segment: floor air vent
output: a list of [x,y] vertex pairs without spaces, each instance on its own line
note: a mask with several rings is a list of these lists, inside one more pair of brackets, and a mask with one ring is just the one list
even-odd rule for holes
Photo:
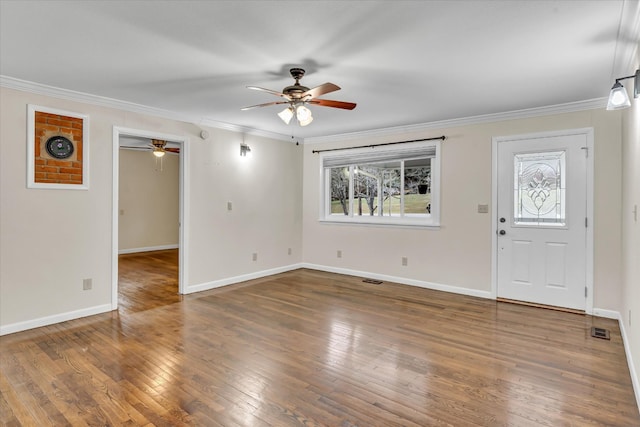
[[374,284],[378,285],[383,283],[382,281],[373,279],[363,279],[362,281],[366,283]]
[[592,327],[591,330],[591,335],[592,337],[610,340],[610,335],[609,330],[601,328],[596,327]]

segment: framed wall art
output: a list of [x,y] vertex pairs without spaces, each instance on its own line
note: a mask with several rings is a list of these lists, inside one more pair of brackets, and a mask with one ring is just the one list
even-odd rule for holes
[[89,186],[89,119],[88,115],[28,104],[27,143],[27,188],[56,189],[66,189],[87,190]]

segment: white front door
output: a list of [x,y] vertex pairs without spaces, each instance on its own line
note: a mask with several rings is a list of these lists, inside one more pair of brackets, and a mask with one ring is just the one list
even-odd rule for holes
[[586,281],[587,231],[587,163],[589,134],[584,132],[574,134],[566,133],[523,138],[499,138],[497,144],[497,297],[534,303],[581,310],[586,309],[587,285]]

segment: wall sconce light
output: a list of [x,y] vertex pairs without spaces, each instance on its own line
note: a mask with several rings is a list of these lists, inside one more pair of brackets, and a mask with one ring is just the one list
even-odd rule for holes
[[247,157],[251,156],[251,147],[246,144],[242,143],[240,146],[240,156],[243,157]]
[[638,98],[640,95],[640,69],[637,69],[634,75],[624,77],[616,79],[610,93],[606,110],[614,110],[627,108],[631,105],[629,97],[625,88],[619,81],[634,78],[634,98]]

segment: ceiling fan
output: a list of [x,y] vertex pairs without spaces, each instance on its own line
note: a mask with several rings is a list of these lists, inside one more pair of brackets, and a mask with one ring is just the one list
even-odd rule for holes
[[242,108],[241,110],[248,110],[252,108],[283,104],[288,104],[288,107],[282,111],[277,115],[288,125],[295,114],[296,118],[300,126],[305,126],[311,123],[313,119],[311,112],[305,105],[307,104],[314,105],[352,110],[356,107],[356,103],[322,99],[316,99],[322,95],[339,90],[340,87],[332,83],[325,83],[321,85],[310,89],[300,84],[299,81],[305,74],[305,70],[301,68],[290,68],[291,75],[295,81],[293,85],[285,87],[281,92],[254,86],[247,86],[248,89],[263,91],[284,98],[284,100],[265,103]]
[[141,149],[148,150],[152,150],[153,155],[160,158],[164,156],[168,152],[174,153],[178,154],[180,152],[179,148],[166,147],[167,141],[155,139],[151,139],[149,144],[145,146],[121,146],[122,148]]

